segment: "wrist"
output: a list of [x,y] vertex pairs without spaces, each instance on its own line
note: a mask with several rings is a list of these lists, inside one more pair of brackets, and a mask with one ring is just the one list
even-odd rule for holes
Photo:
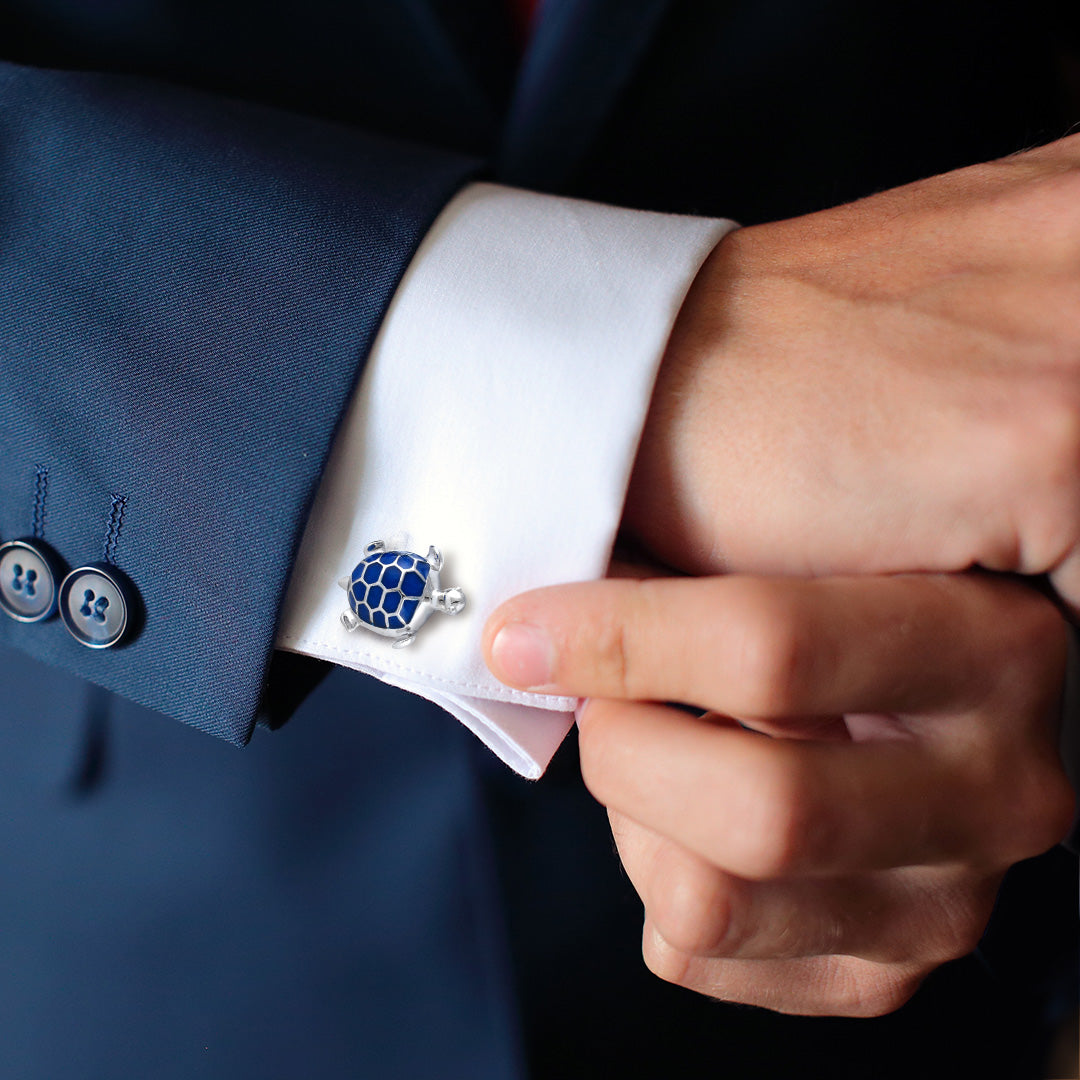
[[654,556],[675,568],[695,573],[721,572],[726,568],[722,546],[713,535],[702,465],[715,473],[722,462],[703,457],[701,412],[715,412],[706,403],[714,399],[717,386],[716,358],[724,319],[723,298],[731,292],[735,263],[740,246],[738,230],[721,239],[700,268],[682,304],[660,365],[628,488],[623,520],[624,532]]

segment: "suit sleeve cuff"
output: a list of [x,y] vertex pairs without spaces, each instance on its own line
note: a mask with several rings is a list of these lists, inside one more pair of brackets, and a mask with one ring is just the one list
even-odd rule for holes
[[[529,778],[539,777],[573,721],[574,699],[523,693],[500,684],[486,669],[480,647],[483,624],[499,603],[528,588],[603,576],[620,521],[626,488],[660,360],[686,291],[710,250],[735,224],[725,221],[636,211],[476,183],[455,197],[428,233],[395,295],[334,446],[294,568],[278,633],[277,646],[363,671],[437,702],[469,727],[511,767]],[[432,543],[444,553],[443,586],[458,585],[467,596],[466,610],[452,618],[435,612],[409,648],[393,650],[387,638],[342,628],[345,594],[337,583],[359,561],[368,542],[381,539],[423,554]]]

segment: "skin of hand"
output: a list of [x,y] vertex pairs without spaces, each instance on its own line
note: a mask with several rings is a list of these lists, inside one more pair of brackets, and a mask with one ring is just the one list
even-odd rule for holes
[[[650,970],[669,981],[718,998],[795,1014],[868,1016],[892,1011],[909,998],[928,971],[976,946],[1006,867],[1060,842],[1071,822],[1074,796],[1061,768],[1054,729],[1066,656],[1065,623],[1050,601],[1020,584],[989,574],[798,580],[736,575],[702,579],[612,580],[542,589],[516,597],[497,610],[486,626],[484,646],[490,668],[510,686],[589,697],[579,716],[582,772],[588,787],[608,811],[622,861],[645,906],[643,952]],[[673,700],[710,710],[701,717],[657,703]]]
[[1024,574],[1047,574],[1075,614],[1080,604],[1080,134],[1041,148],[935,177],[805,217],[738,230],[725,238],[702,267],[681,310],[661,369],[630,487],[623,528],[659,560],[688,573],[740,572],[807,575],[962,570],[975,566]]

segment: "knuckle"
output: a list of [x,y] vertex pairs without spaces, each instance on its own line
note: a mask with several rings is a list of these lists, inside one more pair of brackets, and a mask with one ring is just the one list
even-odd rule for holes
[[646,967],[654,975],[662,980],[676,985],[690,987],[690,957],[671,946],[652,925],[647,923],[642,938],[642,957]]
[[1008,748],[1008,755],[994,767],[990,776],[991,785],[999,794],[1001,804],[992,826],[984,827],[982,844],[993,865],[1004,868],[1016,862],[1039,855],[1064,840],[1072,826],[1075,806],[1075,794],[1059,762],[1052,758],[1052,751],[1045,747],[1033,753],[1030,747],[1014,745]]
[[657,671],[657,628],[663,626],[670,601],[657,589],[657,581],[623,579],[617,593],[587,629],[588,655],[596,685],[603,687],[604,696],[626,699],[648,699],[655,695]]
[[1076,795],[1061,758],[1054,725],[1048,720],[1061,709],[1055,695],[1051,700],[1021,703],[1013,710],[1017,716],[1026,718],[1015,738],[1002,741],[995,751],[988,773],[983,774],[1002,798],[997,814],[997,827],[991,834],[997,841],[998,864],[1004,865],[1042,853],[1063,840],[1072,826],[1076,807]]
[[622,607],[608,611],[593,627],[591,655],[594,666],[594,675],[597,684],[606,688],[606,693],[610,696],[622,698],[632,697],[629,685],[633,668],[631,662],[627,629],[627,610]]
[[971,912],[966,919],[952,922],[948,933],[943,937],[940,948],[933,958],[936,962],[946,962],[959,959],[972,953],[979,944],[989,920],[990,910],[977,913]]
[[752,880],[767,880],[785,877],[805,866],[818,864],[829,848],[829,819],[819,812],[811,779],[799,758],[789,752],[789,748],[777,745],[760,771],[754,805],[748,808],[741,833],[738,873]]
[[938,964],[961,958],[974,951],[982,937],[990,917],[999,876],[995,876],[992,880],[981,880],[973,884],[955,888],[933,912],[930,924],[925,930],[924,944],[919,959]]
[[1055,777],[1053,799],[1043,823],[1043,834],[1040,842],[1045,845],[1044,850],[1063,842],[1067,837],[1076,817],[1077,803],[1076,794],[1070,782],[1061,772],[1057,771]]
[[1043,852],[1061,842],[1067,835],[1073,822],[1076,806],[1075,793],[1059,762],[1055,760],[1042,769],[1034,771],[1027,779],[1025,796],[1021,796],[1020,818],[1026,825],[1022,838],[1022,857],[1030,857]]
[[731,897],[715,877],[687,870],[669,870],[657,889],[651,890],[648,905],[649,916],[666,942],[679,951],[696,955],[712,954],[728,951],[738,943],[732,940],[733,923]]
[[798,711],[803,697],[803,690],[815,660],[814,642],[802,622],[797,605],[788,598],[755,586],[748,589],[750,596],[743,606],[739,623],[737,647],[739,659],[740,685],[734,689],[733,700],[742,714],[751,717],[768,717]]

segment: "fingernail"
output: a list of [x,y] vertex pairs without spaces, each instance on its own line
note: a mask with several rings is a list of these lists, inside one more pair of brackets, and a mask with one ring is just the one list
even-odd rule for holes
[[491,646],[491,656],[496,675],[503,681],[512,685],[525,688],[546,686],[553,681],[555,653],[553,645],[547,633],[540,627],[526,623],[513,623],[505,626],[498,632]]

